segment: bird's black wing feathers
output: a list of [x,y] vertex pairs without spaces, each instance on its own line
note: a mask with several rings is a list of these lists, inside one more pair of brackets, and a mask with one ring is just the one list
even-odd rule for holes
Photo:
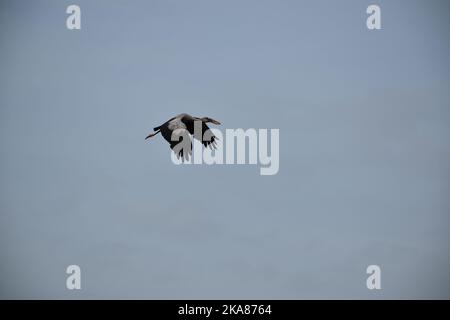
[[211,145],[215,147],[216,137],[212,132],[208,126],[203,122],[202,125],[202,133],[203,135],[201,143],[206,147]]
[[163,124],[159,126],[153,128],[154,132],[155,131],[162,130],[160,129],[164,126],[167,126],[169,122],[175,119],[177,117],[173,117],[167,121]]

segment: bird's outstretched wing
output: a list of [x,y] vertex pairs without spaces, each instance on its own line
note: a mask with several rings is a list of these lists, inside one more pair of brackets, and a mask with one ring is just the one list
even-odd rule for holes
[[199,137],[194,134],[194,138],[202,143],[205,147],[209,147],[212,149],[216,149],[217,145],[217,141],[216,143],[217,138],[212,132],[208,126],[208,125],[203,122],[202,123],[202,137]]
[[176,117],[169,120],[167,126],[169,130],[173,132],[174,131],[178,129],[187,129],[187,128],[184,122],[178,117]]
[[179,128],[172,131],[172,140],[169,145],[176,155],[179,160],[181,156],[181,160],[184,161],[186,160],[189,161],[189,159],[192,155],[192,141],[190,137],[189,132],[183,128]]

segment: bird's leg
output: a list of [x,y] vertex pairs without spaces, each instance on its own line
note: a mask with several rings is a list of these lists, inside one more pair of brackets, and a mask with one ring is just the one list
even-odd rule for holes
[[145,139],[146,139],[150,138],[154,136],[160,132],[160,130],[157,131],[153,133],[148,135]]

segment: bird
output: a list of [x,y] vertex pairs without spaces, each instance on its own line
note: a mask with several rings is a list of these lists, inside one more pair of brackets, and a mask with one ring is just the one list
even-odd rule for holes
[[[216,125],[220,125],[220,122],[209,117],[201,117],[201,118],[192,116],[186,113],[182,113],[168,120],[161,125],[153,128],[153,132],[146,136],[145,140],[155,136],[159,133],[161,133],[164,139],[170,144],[170,148],[174,151],[178,159],[189,160],[189,156],[192,152],[192,142],[189,135],[191,135],[205,146],[215,150],[216,146],[216,142],[217,138],[210,130],[207,123],[211,123]],[[198,133],[194,132],[196,122],[201,124],[201,132]],[[183,152],[183,150],[189,151],[187,153]]]

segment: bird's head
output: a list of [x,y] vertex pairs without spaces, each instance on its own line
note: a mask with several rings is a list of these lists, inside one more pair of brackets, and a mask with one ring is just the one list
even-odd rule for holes
[[204,117],[199,119],[201,120],[201,121],[205,123],[212,123],[216,125],[220,125],[221,124],[220,122],[209,117]]

